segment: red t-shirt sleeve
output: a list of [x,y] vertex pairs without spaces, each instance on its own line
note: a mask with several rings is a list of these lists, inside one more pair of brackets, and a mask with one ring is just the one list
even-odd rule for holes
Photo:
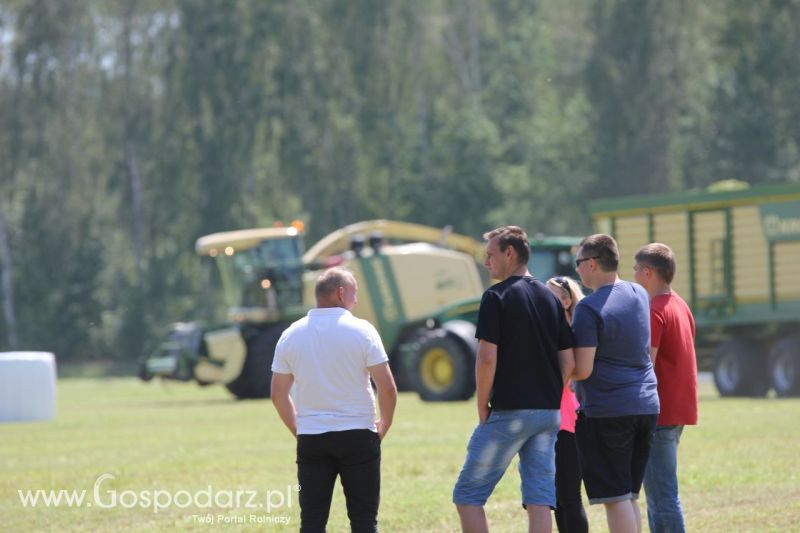
[[665,322],[663,310],[659,305],[659,308],[651,308],[651,312],[650,316],[651,322],[651,339],[650,346],[657,349],[660,345]]

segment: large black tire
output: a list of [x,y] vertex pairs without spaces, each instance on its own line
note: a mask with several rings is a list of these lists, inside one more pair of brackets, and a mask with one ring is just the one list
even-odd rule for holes
[[414,356],[415,382],[415,388],[423,401],[460,401],[469,399],[475,391],[474,366],[474,355],[471,349],[454,334],[442,329],[426,332],[419,342],[419,347]]
[[774,345],[770,353],[770,374],[773,387],[779,397],[793,397],[800,396],[800,336],[789,336],[781,339]]
[[396,358],[390,358],[390,365],[397,389],[400,392],[410,391],[414,390],[414,385],[413,372],[405,367],[404,361],[397,361]]
[[271,369],[275,348],[280,337],[287,325],[279,324],[270,327],[252,338],[247,344],[247,355],[240,375],[225,386],[227,389],[239,399],[253,399],[270,398],[270,393],[272,373]]
[[735,338],[723,343],[715,349],[713,372],[716,386],[721,396],[726,397],[744,396],[749,397],[764,397],[769,389],[769,381],[767,375],[767,359],[753,342],[739,338]]

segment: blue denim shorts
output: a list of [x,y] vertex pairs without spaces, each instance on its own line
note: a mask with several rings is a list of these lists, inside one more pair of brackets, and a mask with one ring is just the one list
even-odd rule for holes
[[519,454],[519,469],[521,480],[522,503],[528,505],[545,505],[555,508],[556,502],[554,477],[555,473],[555,442],[560,423],[560,410],[493,410],[486,422],[477,426],[472,435],[467,448],[467,456],[453,491],[453,503],[460,505],[484,506],[515,455]]

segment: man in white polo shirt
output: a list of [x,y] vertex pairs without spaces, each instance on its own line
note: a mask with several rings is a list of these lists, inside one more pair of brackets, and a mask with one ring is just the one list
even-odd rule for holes
[[[380,336],[369,322],[355,317],[349,312],[357,301],[357,284],[352,274],[345,269],[333,268],[324,272],[317,281],[315,291],[317,306],[285,331],[278,342],[272,366],[272,401],[283,422],[297,438],[298,480],[300,484],[301,532],[325,532],[336,477],[340,475],[352,532],[376,532],[380,490],[380,443],[391,425],[397,398],[397,391]],[[370,382],[370,375],[377,388],[381,418],[375,422],[375,399]],[[294,399],[289,395],[293,383],[296,387]]]

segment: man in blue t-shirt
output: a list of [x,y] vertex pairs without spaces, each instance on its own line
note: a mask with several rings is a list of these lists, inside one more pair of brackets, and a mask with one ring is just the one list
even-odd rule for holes
[[572,334],[561,303],[545,285],[531,276],[527,269],[530,252],[527,234],[517,226],[506,226],[485,234],[487,240],[485,265],[493,278],[501,281],[485,291],[480,305],[476,336],[480,340],[476,363],[476,397],[479,422],[470,439],[467,457],[453,491],[453,501],[457,506],[463,531],[488,531],[484,505],[515,455],[519,455],[519,469],[522,480],[522,503],[528,511],[530,531],[550,531],[552,525],[550,509],[555,507],[555,441],[560,423],[560,403],[565,377],[570,375],[574,367]]
[[659,412],[659,403],[656,378],[649,355],[650,339],[649,296],[641,286],[620,280],[617,274],[619,254],[616,242],[609,235],[597,234],[584,238],[576,256],[576,268],[583,284],[594,291],[577,305],[574,313],[573,328],[575,339],[575,367],[576,393],[581,405],[575,431],[581,469],[590,503],[605,503],[609,531],[613,533],[620,531],[641,531],[641,519],[637,499],[641,487]]

